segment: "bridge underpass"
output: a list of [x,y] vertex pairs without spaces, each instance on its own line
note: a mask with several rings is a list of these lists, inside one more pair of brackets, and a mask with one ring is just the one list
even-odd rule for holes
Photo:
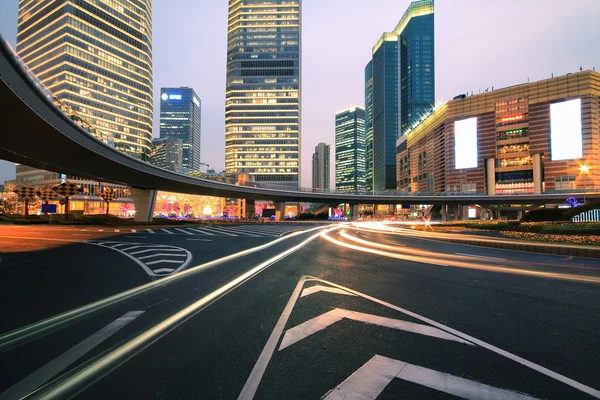
[[[2,129],[0,137],[0,158],[13,162],[102,182],[114,183],[130,186],[136,210],[136,221],[148,221],[151,217],[157,190],[219,197],[246,199],[249,203],[253,200],[273,200],[280,216],[285,208],[285,202],[303,202],[337,204],[346,203],[351,205],[366,204],[427,204],[455,206],[471,205],[564,203],[565,198],[574,194],[535,194],[490,196],[483,194],[421,194],[393,193],[358,194],[346,192],[279,189],[239,185],[192,177],[159,168],[116,150],[91,135],[69,118],[44,94],[22,66],[4,40],[0,37],[0,118]],[[588,199],[600,199],[600,193],[587,193]]]

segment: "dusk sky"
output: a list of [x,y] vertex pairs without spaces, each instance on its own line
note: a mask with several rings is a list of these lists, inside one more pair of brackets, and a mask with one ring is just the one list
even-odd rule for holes
[[[597,47],[600,36],[600,0],[437,0],[435,9],[436,99],[446,101],[460,93],[496,88],[542,79],[577,71],[579,67],[600,69],[600,52]],[[410,3],[403,0],[303,0],[302,20],[302,186],[311,186],[311,156],[318,142],[334,143],[334,113],[353,104],[364,105],[364,68],[371,56],[371,48],[383,32],[392,30]],[[224,120],[227,8],[227,0],[153,0],[153,38],[155,111],[153,136],[158,136],[158,93],[162,86],[192,86],[202,99],[202,160],[219,171],[224,169]],[[11,44],[15,44],[18,0],[1,0],[0,5],[0,31]],[[0,166],[0,182],[14,178],[14,165],[1,161]],[[2,131],[2,135],[19,133]]]

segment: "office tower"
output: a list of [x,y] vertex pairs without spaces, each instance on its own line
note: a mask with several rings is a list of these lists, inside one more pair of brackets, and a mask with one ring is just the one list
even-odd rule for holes
[[365,172],[366,190],[373,191],[373,113],[373,83],[372,60],[367,65],[365,69]]
[[184,171],[199,171],[201,160],[201,100],[192,88],[181,87],[179,88],[161,88],[160,101],[160,138],[175,137],[181,139],[183,143],[183,159],[182,164]]
[[245,175],[247,180],[268,185],[284,185],[298,188],[300,168],[300,65],[301,59],[300,48],[301,0],[229,0],[228,50],[227,61],[225,139],[226,145],[225,156],[227,175]]
[[326,190],[330,189],[330,148],[331,146],[324,143],[320,143],[315,147],[315,151],[312,157],[312,189]]
[[335,147],[336,151],[335,160],[335,181],[337,190],[362,191],[366,191],[365,172],[365,108],[358,106],[354,106],[344,110],[338,111],[335,116]]
[[393,31],[384,33],[372,49],[372,62],[366,68],[366,75],[372,69],[372,77],[365,76],[365,83],[372,79],[371,89],[366,85],[366,98],[372,97],[373,161],[373,185],[375,191],[382,191],[396,188],[395,148],[398,137],[408,133],[421,118],[432,111],[435,103],[434,34],[434,0],[419,0],[411,4]]
[[19,0],[17,47],[18,54],[27,66],[51,92],[58,99],[84,118],[94,127],[113,139],[117,149],[139,156],[149,153],[152,137],[153,106],[152,95],[152,19],[151,0],[127,0],[100,2],[80,0],[58,1],[41,1]]
[[150,155],[150,163],[161,168],[167,169],[174,172],[181,173],[182,171],[183,147],[184,147],[182,139],[173,136],[169,136],[164,138],[157,138],[153,139]]

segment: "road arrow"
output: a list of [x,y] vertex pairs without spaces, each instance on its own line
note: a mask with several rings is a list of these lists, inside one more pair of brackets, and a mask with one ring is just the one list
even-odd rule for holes
[[446,340],[472,345],[471,343],[441,330],[430,326],[394,319],[337,308],[330,311],[286,331],[280,346],[279,351],[280,351],[293,344],[345,318],[351,320],[365,323],[414,333]]
[[376,399],[390,382],[396,378],[466,399],[507,400],[533,400],[533,397],[516,392],[490,386],[474,381],[400,361],[376,355],[341,384],[324,395],[323,400],[342,400],[349,399],[372,400]]

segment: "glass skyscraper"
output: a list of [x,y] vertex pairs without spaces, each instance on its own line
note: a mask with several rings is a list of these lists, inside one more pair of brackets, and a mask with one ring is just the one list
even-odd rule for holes
[[161,88],[160,99],[160,138],[165,138],[174,137],[182,140],[183,145],[182,160],[183,171],[199,171],[201,160],[201,101],[193,89],[185,87],[177,88]]
[[[373,185],[374,191],[396,190],[396,139],[407,133],[420,119],[425,114],[431,111],[435,104],[434,31],[434,0],[419,0],[411,4],[393,31],[384,33],[373,48],[373,56],[365,71],[365,96],[368,107],[370,97],[372,110]],[[371,78],[372,84],[368,85]]]
[[372,88],[373,82],[372,61],[370,61],[365,68],[365,174],[366,188],[369,192],[373,190],[373,113],[373,92]]
[[312,188],[315,189],[326,190],[330,189],[330,145],[323,143],[319,143],[315,148],[312,158]]
[[300,168],[300,50],[301,0],[229,0],[228,51],[227,57],[225,154],[226,174],[235,176],[244,175],[247,180],[270,185],[282,185],[298,187]]
[[152,15],[151,0],[90,1],[86,0],[68,0],[46,1],[19,0],[17,44],[17,52],[25,64],[50,91],[58,99],[84,118],[104,135],[113,139],[116,149],[137,155],[146,154],[150,151],[152,136],[153,107],[152,96]]
[[335,159],[335,174],[336,190],[361,191],[366,190],[365,173],[365,108],[358,106],[354,106],[337,112],[335,116],[335,148],[336,152]]

